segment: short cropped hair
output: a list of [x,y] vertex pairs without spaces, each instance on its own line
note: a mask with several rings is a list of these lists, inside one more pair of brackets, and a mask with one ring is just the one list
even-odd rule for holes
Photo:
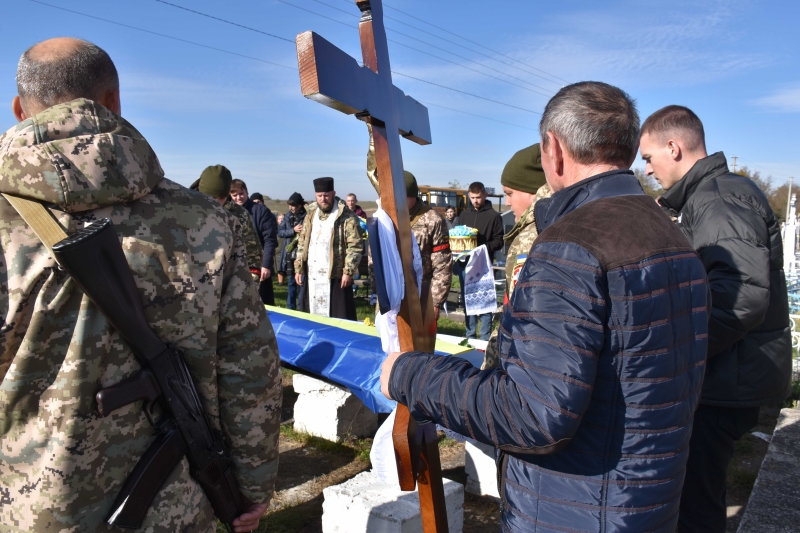
[[633,99],[626,92],[603,82],[578,82],[564,87],[549,100],[540,122],[540,134],[543,148],[547,146],[548,141],[547,132],[553,133],[564,145],[569,154],[580,164],[608,163],[628,167],[635,159],[639,138],[639,116]]
[[347,198],[353,197],[353,198],[357,200],[357,196],[353,193],[349,193],[346,197]]
[[471,183],[468,188],[468,192],[474,194],[485,194],[486,190],[483,183],[482,182],[478,182],[476,181]]
[[106,52],[92,43],[78,39],[74,48],[65,50],[60,54],[42,57],[35,45],[24,52],[19,60],[16,77],[18,94],[24,102],[36,103],[46,108],[79,98],[94,100],[100,100],[107,90],[119,90],[119,78],[114,63]]
[[676,105],[669,105],[657,111],[648,117],[643,124],[641,130],[642,136],[646,133],[653,137],[666,141],[666,137],[674,136],[680,138],[685,144],[685,149],[691,153],[700,149],[705,150],[705,137],[703,124],[697,115],[687,107]]
[[246,185],[245,182],[240,179],[233,179],[231,183],[231,190],[237,190],[241,189],[246,191],[248,190]]

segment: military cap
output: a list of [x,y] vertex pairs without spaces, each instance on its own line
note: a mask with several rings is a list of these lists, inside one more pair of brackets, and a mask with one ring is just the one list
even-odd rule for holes
[[501,176],[501,184],[506,187],[520,191],[535,194],[540,187],[546,183],[545,176],[541,162],[540,144],[538,143],[516,152],[506,164]]

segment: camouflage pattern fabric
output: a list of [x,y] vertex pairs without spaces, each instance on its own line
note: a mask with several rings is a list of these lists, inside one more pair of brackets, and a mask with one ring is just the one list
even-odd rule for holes
[[[238,221],[210,198],[165,179],[157,158],[143,136],[122,118],[89,100],[75,100],[49,109],[17,125],[0,137],[0,191],[46,202],[68,233],[104,216],[113,221],[143,301],[148,321],[160,339],[183,351],[212,426],[224,432],[232,446],[237,478],[246,497],[259,502],[270,499],[276,470],[281,391],[278,353],[274,334],[249,275]],[[128,405],[101,419],[93,397],[98,391],[133,375],[140,368],[130,349],[68,276],[59,269],[40,241],[4,198],[0,198],[0,311],[4,320],[0,332],[0,529],[4,532],[119,532],[104,521],[124,480],[155,437],[142,409],[141,401]],[[212,508],[183,460],[159,491],[140,531],[151,533],[215,531]]]
[[422,279],[424,284],[431,284],[431,296],[434,306],[441,308],[446,301],[451,285],[453,261],[449,245],[449,235],[444,218],[434,210],[430,209],[414,221],[411,228],[420,250],[423,269]]
[[[533,202],[516,223],[514,227],[504,236],[505,243],[509,246],[506,261],[506,288],[504,302],[508,301],[512,296],[517,277],[527,258],[527,255],[538,235],[535,222],[534,209],[535,205],[538,200],[552,196],[550,187],[546,184],[538,189]],[[481,369],[495,368],[498,364],[497,340],[498,332],[496,328],[492,333],[489,340]]]
[[[331,243],[331,264],[328,275],[332,278],[341,278],[343,274],[352,276],[358,272],[358,266],[364,251],[364,240],[358,217],[353,213],[339,197],[335,197],[334,202],[335,209],[332,209],[330,213],[320,213],[320,220],[326,220],[330,216],[337,216]],[[295,272],[305,274],[308,257],[309,242],[312,226],[318,207],[315,202],[306,207],[307,212],[297,244],[297,251],[295,263]]]
[[245,245],[247,257],[246,264],[251,271],[254,269],[259,271],[259,275],[252,274],[254,280],[260,280],[260,272],[263,255],[263,249],[250,216],[245,208],[235,203],[232,199],[228,198],[223,207],[238,219],[241,227],[241,236]]

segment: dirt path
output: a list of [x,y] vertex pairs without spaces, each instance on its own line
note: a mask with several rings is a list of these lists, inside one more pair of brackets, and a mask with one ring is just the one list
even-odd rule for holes
[[[285,373],[283,380],[284,391],[283,422],[280,440],[280,462],[275,496],[271,503],[269,510],[258,531],[274,533],[321,533],[322,489],[341,483],[369,468],[368,451],[372,439],[365,439],[334,443],[296,433],[292,429],[293,407],[297,397],[291,386],[292,377]],[[755,479],[768,446],[766,442],[748,434],[736,446],[735,454],[729,470],[728,495],[728,533],[735,533]],[[500,530],[500,511],[497,501],[465,494],[464,511],[464,533],[493,533]],[[464,445],[444,438],[440,444],[440,452],[444,477],[465,485],[466,481]],[[777,419],[778,409],[762,409],[759,425],[755,430],[771,435]]]

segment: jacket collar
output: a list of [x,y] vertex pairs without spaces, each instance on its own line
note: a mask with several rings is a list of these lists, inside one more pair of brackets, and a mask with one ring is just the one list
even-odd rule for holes
[[555,193],[549,198],[544,198],[536,202],[534,209],[537,231],[541,233],[560,218],[591,201],[611,197],[631,195],[640,195],[644,193],[637,179],[630,170],[611,170],[585,179]]
[[660,201],[661,205],[678,212],[682,210],[688,199],[693,193],[702,181],[725,174],[729,172],[726,158],[723,152],[718,152],[696,162],[683,178],[661,196]]

